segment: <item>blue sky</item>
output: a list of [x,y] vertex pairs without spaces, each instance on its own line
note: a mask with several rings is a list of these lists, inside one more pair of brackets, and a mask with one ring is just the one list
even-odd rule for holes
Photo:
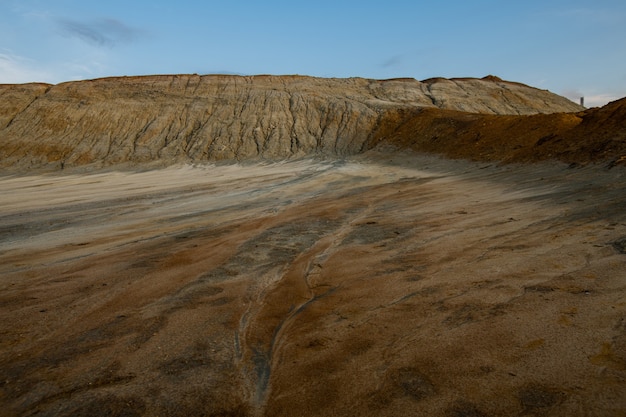
[[306,2],[274,0],[259,1],[65,0],[0,0],[0,83],[46,82],[50,83],[110,76],[178,73],[297,74],[325,77],[356,77],[375,78],[411,77],[421,80],[432,77],[481,77],[490,74],[554,92],[576,100],[583,95],[588,106],[602,105],[609,101],[626,96],[626,1],[531,0],[385,1],[312,1]]

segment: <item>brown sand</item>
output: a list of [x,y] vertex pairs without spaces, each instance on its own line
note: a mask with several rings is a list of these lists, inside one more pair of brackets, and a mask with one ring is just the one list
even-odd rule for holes
[[103,172],[94,174],[0,177],[0,414],[8,416],[193,416],[197,415],[338,416],[626,415],[626,240],[626,172],[620,166],[609,170],[594,165],[573,169],[551,163],[523,166],[497,166],[410,155],[373,153],[346,161],[300,161],[268,165],[182,166],[143,172]]

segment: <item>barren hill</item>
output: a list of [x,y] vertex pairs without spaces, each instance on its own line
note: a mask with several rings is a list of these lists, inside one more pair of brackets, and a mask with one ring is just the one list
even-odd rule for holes
[[[401,123],[421,109],[439,109],[477,114],[505,115],[522,115],[581,111],[581,106],[555,94],[491,76],[480,79],[429,79],[421,82],[413,79],[371,80],[358,78],[342,79],[326,79],[298,76],[223,76],[174,75],[166,76],[127,77],[63,83],[58,85],[33,84],[0,86],[0,158],[2,166],[23,169],[34,167],[66,167],[93,163],[104,164],[187,161],[243,160],[254,158],[282,158],[315,154],[328,155],[344,155],[362,152],[387,139],[390,131],[396,131]],[[405,132],[404,142],[411,141],[415,132]]]
[[[0,415],[73,417],[146,416],[322,416],[625,416],[626,409],[626,169],[626,147],[626,99],[589,111],[549,92],[498,79],[410,80],[321,79],[304,77],[156,76],[93,80],[55,85],[33,84],[0,86]],[[539,161],[530,165],[468,161]],[[221,160],[246,163],[194,163]],[[553,158],[581,165],[554,163]],[[434,153],[463,160],[423,154]]]

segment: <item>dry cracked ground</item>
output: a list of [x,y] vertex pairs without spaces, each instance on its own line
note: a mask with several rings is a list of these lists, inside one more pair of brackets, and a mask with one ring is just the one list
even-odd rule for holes
[[4,176],[0,178],[0,411],[3,416],[489,416],[544,415],[624,416],[626,405],[626,169],[596,166],[569,167],[552,162],[521,166],[451,161],[418,155],[372,152],[363,156],[334,161],[305,160],[268,164],[178,166],[156,170]]

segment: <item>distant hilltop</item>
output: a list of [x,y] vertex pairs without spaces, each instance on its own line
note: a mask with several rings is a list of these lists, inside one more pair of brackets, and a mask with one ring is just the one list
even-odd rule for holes
[[544,145],[577,126],[586,117],[580,105],[553,93],[495,77],[417,80],[413,79],[370,80],[361,78],[331,79],[302,76],[157,75],[151,76],[120,77],[63,83],[55,85],[37,84],[0,85],[0,166],[7,170],[25,170],[37,168],[66,168],[85,165],[103,166],[212,161],[272,160],[313,155],[342,156],[360,153],[384,144],[475,159],[502,158],[501,152],[494,149],[513,142],[525,161],[535,159],[527,148],[542,139]]

